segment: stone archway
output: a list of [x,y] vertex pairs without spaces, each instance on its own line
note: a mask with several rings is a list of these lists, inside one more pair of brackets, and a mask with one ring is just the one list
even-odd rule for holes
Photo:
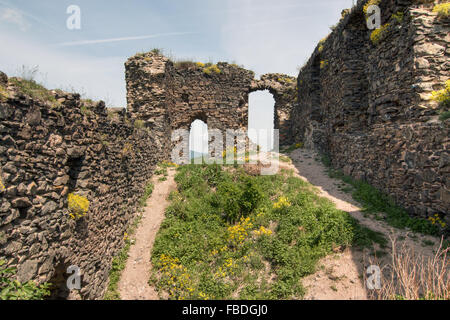
[[160,54],[150,52],[132,57],[126,63],[126,72],[128,107],[132,120],[138,119],[144,121],[148,129],[152,132],[157,144],[160,148],[163,157],[168,158],[172,144],[170,140],[171,133],[178,129],[189,130],[191,123],[197,119],[204,121],[209,128],[224,132],[229,129],[248,131],[248,106],[249,94],[254,91],[267,90],[272,94],[275,100],[275,119],[274,128],[280,130],[280,145],[291,145],[294,139],[291,130],[291,117],[297,98],[297,82],[295,77],[279,74],[271,74],[263,75],[259,80],[255,80],[255,74],[236,65],[225,63],[217,63],[217,72],[205,72],[201,64],[195,63],[176,64]]
[[296,78],[282,74],[264,74],[260,80],[253,80],[251,84],[249,92],[253,92],[267,90],[272,94],[275,100],[274,113],[274,129],[278,129],[280,132],[280,145],[292,145],[295,141],[291,129],[291,116],[295,103],[297,100],[297,82]]

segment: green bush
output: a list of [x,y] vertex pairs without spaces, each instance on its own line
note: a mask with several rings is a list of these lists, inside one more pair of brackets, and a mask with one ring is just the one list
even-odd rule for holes
[[378,45],[383,40],[384,40],[388,33],[390,25],[392,25],[390,23],[386,23],[379,28],[374,30],[371,34],[370,37],[371,40],[374,45]]
[[45,283],[40,285],[36,285],[33,281],[29,281],[25,283],[22,283],[18,281],[13,279],[16,272],[16,268],[8,268],[4,267],[6,261],[0,259],[0,300],[42,300],[46,297],[50,295],[50,283]]
[[[305,291],[300,280],[315,271],[318,260],[337,249],[354,244],[367,247],[374,242],[384,243],[385,239],[381,235],[361,227],[344,212],[337,210],[329,200],[320,198],[310,184],[285,172],[274,176],[249,176],[240,168],[236,169],[214,165],[189,165],[180,167],[175,178],[179,189],[170,196],[171,203],[166,212],[166,218],[163,222],[156,238],[152,253],[152,276],[150,282],[161,292],[169,293],[169,299],[228,299],[235,297],[242,299],[282,299],[301,298]],[[288,199],[278,206],[281,198]],[[274,281],[269,283],[270,276]]]
[[440,4],[434,5],[433,12],[437,13],[439,18],[448,18],[450,15],[450,3],[444,3]]

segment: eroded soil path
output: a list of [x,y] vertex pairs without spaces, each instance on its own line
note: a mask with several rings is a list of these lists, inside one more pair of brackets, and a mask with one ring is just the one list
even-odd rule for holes
[[167,181],[159,181],[159,177],[155,176],[153,182],[155,187],[151,197],[147,200],[147,204],[140,223],[134,236],[136,242],[130,247],[129,256],[125,268],[122,273],[118,288],[122,300],[155,300],[159,299],[158,295],[155,289],[148,284],[150,277],[151,267],[151,251],[158,231],[165,216],[165,211],[169,204],[168,197],[171,192],[176,189],[176,184],[174,180],[175,170],[169,167]]
[[[315,186],[322,197],[326,197],[334,203],[338,209],[345,211],[355,218],[364,226],[384,234],[386,238],[395,237],[399,246],[404,244],[419,254],[431,257],[439,246],[440,239],[434,237],[415,234],[389,226],[386,222],[364,215],[361,211],[361,205],[355,202],[342,181],[329,177],[326,167],[318,160],[319,156],[314,151],[299,149],[289,155],[293,163],[280,162],[280,167],[294,171],[295,175]],[[167,198],[171,192],[177,188],[174,180],[175,170],[169,168],[167,180],[162,182],[156,176],[152,179],[155,186],[152,196],[148,200],[141,222],[135,234],[135,244],[130,248],[129,257],[119,283],[119,292],[122,300],[154,300],[159,299],[157,292],[148,283],[151,270],[151,251],[156,235],[165,216],[165,211],[169,204]],[[361,250],[356,248],[348,248],[341,252],[337,252],[322,259],[318,265],[318,271],[302,280],[307,292],[304,299],[311,300],[361,300],[368,299],[368,293],[365,288],[363,275],[368,266],[374,264],[373,253],[378,250],[385,251],[385,255],[377,258],[376,263],[382,267],[390,263],[389,253],[391,248],[389,243],[387,248],[382,250],[376,246],[372,249]]]
[[[343,182],[329,177],[326,167],[319,160],[319,155],[313,151],[302,149],[298,149],[290,154],[292,164],[280,164],[288,169],[293,169],[296,175],[317,187],[321,196],[333,201],[338,209],[345,211],[358,220],[361,225],[385,235],[388,240],[392,237],[397,240],[397,247],[404,244],[416,253],[430,258],[438,248],[441,240],[435,237],[416,234],[389,226],[385,221],[376,219],[370,216],[365,216],[361,211],[361,206],[352,198],[351,193],[344,189],[350,187]],[[388,247],[382,250],[376,246],[370,250],[361,250],[350,248],[322,259],[319,264],[319,271],[314,274],[303,279],[303,283],[307,289],[305,299],[316,300],[362,300],[368,298],[368,293],[365,288],[363,276],[368,267],[375,263],[382,268],[390,263],[391,244],[389,240]],[[375,259],[372,253],[378,251],[387,253]]]

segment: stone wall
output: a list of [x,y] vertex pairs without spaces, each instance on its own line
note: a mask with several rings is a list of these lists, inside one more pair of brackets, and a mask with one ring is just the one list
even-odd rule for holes
[[206,67],[201,64],[190,62],[174,63],[158,53],[149,52],[131,57],[126,63],[126,75],[128,104],[133,118],[145,121],[147,127],[159,137],[162,145],[171,146],[167,138],[171,136],[171,131],[179,129],[190,129],[192,122],[198,119],[206,123],[209,129],[218,129],[222,131],[229,129],[241,129],[247,132],[248,124],[248,98],[250,93],[259,90],[269,90],[275,98],[275,128],[280,130],[281,144],[291,144],[290,123],[290,115],[296,96],[296,85],[295,78],[280,74],[273,74],[263,75],[260,80],[254,80],[254,73],[238,66],[226,63],[218,63],[217,67],[220,72],[205,72]]
[[[78,295],[69,298],[97,299],[102,297],[106,288],[112,258],[124,244],[124,233],[137,211],[138,202],[158,160],[154,138],[145,130],[135,129],[124,111],[116,112],[107,111],[103,102],[96,103],[80,99],[79,95],[60,92],[49,92],[58,100],[49,102],[30,98],[10,82],[2,85],[6,93],[0,101],[0,176],[5,188],[0,188],[0,259],[6,259],[7,265],[18,269],[17,277],[21,281],[34,280],[40,283],[49,281],[61,286],[54,289],[54,294],[66,298],[69,292],[64,292],[67,266],[79,265],[82,275],[82,288]],[[90,205],[88,215],[77,222],[68,216],[67,195],[73,191],[88,198]]]
[[[334,30],[322,44],[318,46],[298,77],[298,104],[292,112],[293,133],[298,140],[303,140],[307,146],[330,156],[333,166],[356,178],[365,180],[391,196],[412,214],[424,217],[440,212],[450,222],[449,145],[449,122],[439,122],[437,103],[429,99],[432,91],[442,89],[445,81],[450,77],[449,49],[450,19],[438,19],[432,11],[433,5],[416,4],[417,1],[383,0],[380,4],[382,12],[382,24],[390,23],[390,27],[380,43],[375,44],[370,41],[371,31],[367,29],[363,9],[364,1],[360,1],[348,14],[344,16]],[[400,22],[390,17],[396,12],[403,12],[404,16]]]

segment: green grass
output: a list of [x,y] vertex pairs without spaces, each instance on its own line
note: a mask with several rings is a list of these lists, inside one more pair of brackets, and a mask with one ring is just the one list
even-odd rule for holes
[[145,188],[144,194],[142,196],[139,201],[140,208],[141,207],[145,207],[146,203],[148,199],[151,195],[154,189],[154,185],[152,183],[148,183]]
[[280,150],[281,152],[286,153],[290,153],[294,151],[303,147],[303,143],[296,143],[292,145],[287,147],[282,150]]
[[271,176],[248,176],[242,168],[224,167],[216,165],[187,165],[179,168],[175,179],[179,188],[169,196],[171,203],[166,212],[166,217],[156,238],[152,253],[153,274],[149,281],[161,292],[169,293],[169,299],[280,299],[301,298],[305,292],[300,279],[315,272],[318,260],[338,249],[353,245],[369,248],[373,242],[386,243],[382,235],[362,227],[345,212],[336,209],[332,202],[318,196],[318,192],[309,184],[285,170],[282,174]]
[[286,156],[280,155],[280,161],[287,163],[291,163],[291,159],[290,158]]
[[55,107],[60,105],[59,103],[49,90],[44,87],[33,80],[27,80],[13,77],[9,79],[9,82],[15,86],[20,92],[33,98],[39,100],[50,103],[51,107]]
[[323,164],[328,167],[328,173],[330,177],[342,180],[353,187],[352,197],[357,201],[363,205],[363,212],[371,214],[380,219],[379,213],[384,213],[385,215],[384,220],[391,226],[401,229],[409,228],[414,232],[431,235],[439,236],[439,229],[428,220],[420,218],[413,218],[409,216],[405,209],[398,206],[391,198],[364,181],[358,181],[349,176],[345,175],[341,171],[330,168],[331,162],[328,156],[323,156],[322,159]]
[[128,257],[128,254],[132,244],[133,244],[133,240],[129,237],[135,234],[135,232],[143,216],[137,216],[133,222],[130,226],[127,232],[124,237],[125,239],[125,245],[113,259],[111,269],[109,275],[109,282],[107,290],[104,296],[104,300],[122,300],[118,291],[118,284],[120,280],[122,272],[125,268]]

